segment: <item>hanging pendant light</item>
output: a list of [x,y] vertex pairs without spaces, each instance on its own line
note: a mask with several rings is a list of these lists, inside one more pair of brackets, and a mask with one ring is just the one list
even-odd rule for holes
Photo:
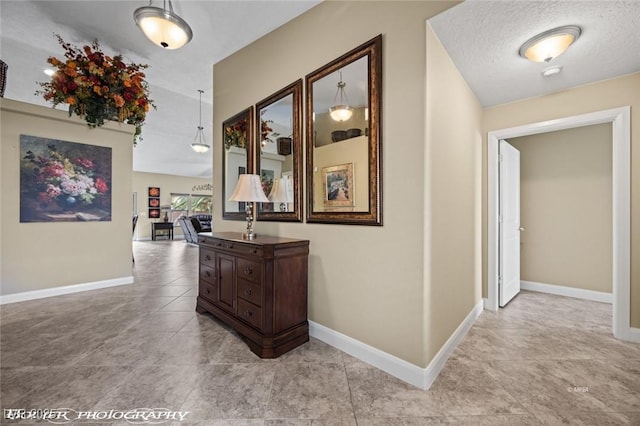
[[348,120],[352,116],[353,112],[353,108],[348,105],[349,101],[345,90],[346,83],[342,82],[342,73],[340,70],[340,80],[337,85],[338,88],[333,102],[334,106],[329,108],[331,118],[336,121],[341,122]]
[[184,20],[174,13],[171,0],[163,0],[163,8],[153,7],[150,0],[149,5],[136,9],[134,13],[134,19],[137,25],[143,32],[153,43],[166,49],[177,49],[185,45],[191,40],[193,35],[190,27]]
[[210,147],[206,142],[204,134],[204,130],[201,123],[202,115],[202,96],[203,90],[198,90],[200,98],[200,113],[199,124],[198,128],[194,141],[191,145],[192,149],[198,153],[203,153],[208,151]]

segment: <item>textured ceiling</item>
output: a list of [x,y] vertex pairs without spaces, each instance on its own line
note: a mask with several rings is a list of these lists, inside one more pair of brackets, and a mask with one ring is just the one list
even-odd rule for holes
[[[429,22],[463,76],[483,106],[492,106],[534,96],[539,96],[592,82],[640,71],[640,1],[502,1],[468,0],[432,18]],[[521,45],[530,38],[544,31],[564,25],[580,25],[583,30],[581,37],[564,53],[547,64],[531,62],[519,56],[518,52]],[[552,65],[559,65],[563,67],[560,74],[545,78],[540,74],[543,69]]]

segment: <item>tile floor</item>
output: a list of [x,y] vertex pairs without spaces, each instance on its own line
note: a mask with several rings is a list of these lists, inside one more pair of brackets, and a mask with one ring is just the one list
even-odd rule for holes
[[640,345],[617,341],[610,336],[611,305],[527,292],[521,293],[505,310],[483,313],[448,362],[429,392],[418,390],[315,339],[276,360],[262,360],[253,355],[236,334],[208,316],[199,316],[194,310],[197,291],[197,248],[180,241],[134,242],[136,262],[134,268],[135,284],[1,306],[0,386],[1,408],[72,408],[78,410],[124,410],[142,407],[160,407],[190,412],[179,425],[515,425],[640,425]]

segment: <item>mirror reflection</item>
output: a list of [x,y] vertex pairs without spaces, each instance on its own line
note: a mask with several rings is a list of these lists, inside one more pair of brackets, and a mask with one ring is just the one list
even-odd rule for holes
[[256,133],[257,146],[256,157],[256,173],[260,175],[263,189],[270,201],[269,203],[260,203],[258,207],[258,220],[290,220],[301,221],[300,197],[301,157],[301,146],[300,121],[302,81],[299,80],[256,105],[256,121],[258,129]]
[[307,159],[307,222],[371,225],[382,225],[381,145],[380,122],[382,67],[382,36],[378,36],[306,76]]
[[368,198],[368,119],[369,108],[368,99],[368,57],[363,57],[327,75],[313,84],[313,104],[314,186],[313,211],[367,211],[369,207]]
[[249,173],[251,173],[250,163],[251,129],[251,108],[250,108],[223,122],[223,192],[222,197],[223,213],[223,217],[229,219],[245,220],[246,217],[245,212],[246,206],[244,202],[237,202],[228,200],[229,196],[233,193],[238,181],[239,175]]

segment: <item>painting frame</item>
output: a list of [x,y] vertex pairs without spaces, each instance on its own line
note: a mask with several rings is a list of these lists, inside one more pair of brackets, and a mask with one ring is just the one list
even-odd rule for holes
[[355,207],[354,169],[354,163],[345,163],[339,165],[324,167],[322,169],[323,197],[323,205],[326,207]]
[[108,147],[37,136],[20,134],[19,157],[20,200],[19,198],[20,223],[41,222],[69,222],[112,221],[112,173],[113,155],[112,148]]
[[153,198],[159,198],[160,196],[160,187],[148,187],[148,197]]

